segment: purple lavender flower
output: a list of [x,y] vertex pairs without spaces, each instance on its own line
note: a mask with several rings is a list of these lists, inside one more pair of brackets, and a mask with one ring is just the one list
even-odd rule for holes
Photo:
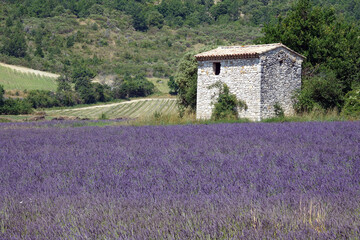
[[360,122],[336,122],[326,123],[310,122],[306,123],[286,123],[270,124],[262,123],[135,127],[109,126],[105,127],[57,128],[49,126],[45,128],[20,127],[9,124],[0,124],[0,238],[9,239],[86,239],[251,239],[265,238],[294,239],[326,239],[357,238],[360,233]]

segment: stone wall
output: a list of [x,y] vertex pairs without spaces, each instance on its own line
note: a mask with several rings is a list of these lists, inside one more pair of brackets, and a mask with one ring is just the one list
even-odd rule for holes
[[[240,112],[240,117],[247,118],[254,120],[260,120],[260,96],[261,68],[260,61],[257,57],[252,59],[241,59],[217,61],[203,61],[199,62],[198,73],[197,98],[197,119],[209,119],[212,113],[213,105],[217,98],[217,89],[210,89],[208,88],[219,80],[228,85],[231,93],[235,94],[237,98],[246,102],[248,109]],[[215,75],[213,67],[214,62],[221,62],[221,70],[219,75]]]
[[289,51],[284,48],[279,48],[266,53],[260,57],[262,69],[261,82],[261,119],[269,118],[275,116],[274,104],[278,103],[284,111],[286,115],[293,115],[293,105],[292,98],[296,90],[301,88],[301,69],[302,59],[298,56]]
[[[198,119],[207,119],[211,118],[213,107],[213,103],[216,101],[218,92],[216,88],[208,89],[216,82],[220,81],[228,85],[231,93],[235,94],[238,99],[245,101],[249,109],[239,112],[239,117],[246,118],[255,121],[275,116],[274,106],[276,103],[280,104],[286,115],[293,114],[292,97],[296,89],[300,89],[301,85],[301,66],[303,59],[285,48],[278,48],[265,53],[256,58],[225,60],[217,61],[213,60],[209,61],[199,61],[198,72],[197,95],[197,106],[196,115]],[[214,62],[220,62],[221,66],[220,74],[215,76],[214,66]]]

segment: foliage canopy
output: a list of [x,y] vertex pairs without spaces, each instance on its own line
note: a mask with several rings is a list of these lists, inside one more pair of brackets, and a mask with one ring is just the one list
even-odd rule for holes
[[4,95],[5,91],[2,85],[0,85],[0,105],[2,105],[4,100]]
[[285,17],[280,16],[275,20],[268,24],[263,28],[264,36],[258,40],[262,43],[267,43],[280,42],[307,57],[304,67],[304,79],[303,90],[298,102],[298,109],[305,110],[310,110],[315,103],[326,109],[343,106],[343,96],[351,89],[354,84],[358,84],[360,80],[360,30],[358,25],[345,21],[343,17],[336,15],[334,8],[313,6],[311,0],[299,0],[292,8]]
[[175,81],[179,88],[178,91],[178,97],[179,105],[192,111],[196,111],[196,104],[197,82],[197,66],[198,68],[197,62],[194,56],[195,55],[194,51],[189,53],[186,53],[182,59],[179,64],[178,71],[175,77]]

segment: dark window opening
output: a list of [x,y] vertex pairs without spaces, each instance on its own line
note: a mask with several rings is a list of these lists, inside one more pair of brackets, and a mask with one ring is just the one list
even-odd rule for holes
[[280,61],[280,66],[284,65],[283,64],[283,60]]
[[213,67],[214,73],[215,75],[219,75],[220,74],[221,64],[222,63],[217,62],[215,63],[213,63]]

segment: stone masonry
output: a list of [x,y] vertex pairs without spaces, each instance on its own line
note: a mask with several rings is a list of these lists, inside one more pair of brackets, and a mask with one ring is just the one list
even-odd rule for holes
[[266,45],[258,45],[227,47],[221,47],[195,56],[198,61],[197,105],[196,115],[198,119],[207,119],[211,118],[213,108],[213,104],[217,98],[218,90],[215,88],[208,89],[215,83],[220,81],[228,85],[231,93],[235,94],[237,98],[244,101],[247,105],[247,110],[239,111],[239,117],[257,121],[275,116],[274,105],[278,103],[287,115],[293,114],[292,101],[292,97],[295,91],[301,88],[301,67],[304,57],[281,44],[268,44]]

